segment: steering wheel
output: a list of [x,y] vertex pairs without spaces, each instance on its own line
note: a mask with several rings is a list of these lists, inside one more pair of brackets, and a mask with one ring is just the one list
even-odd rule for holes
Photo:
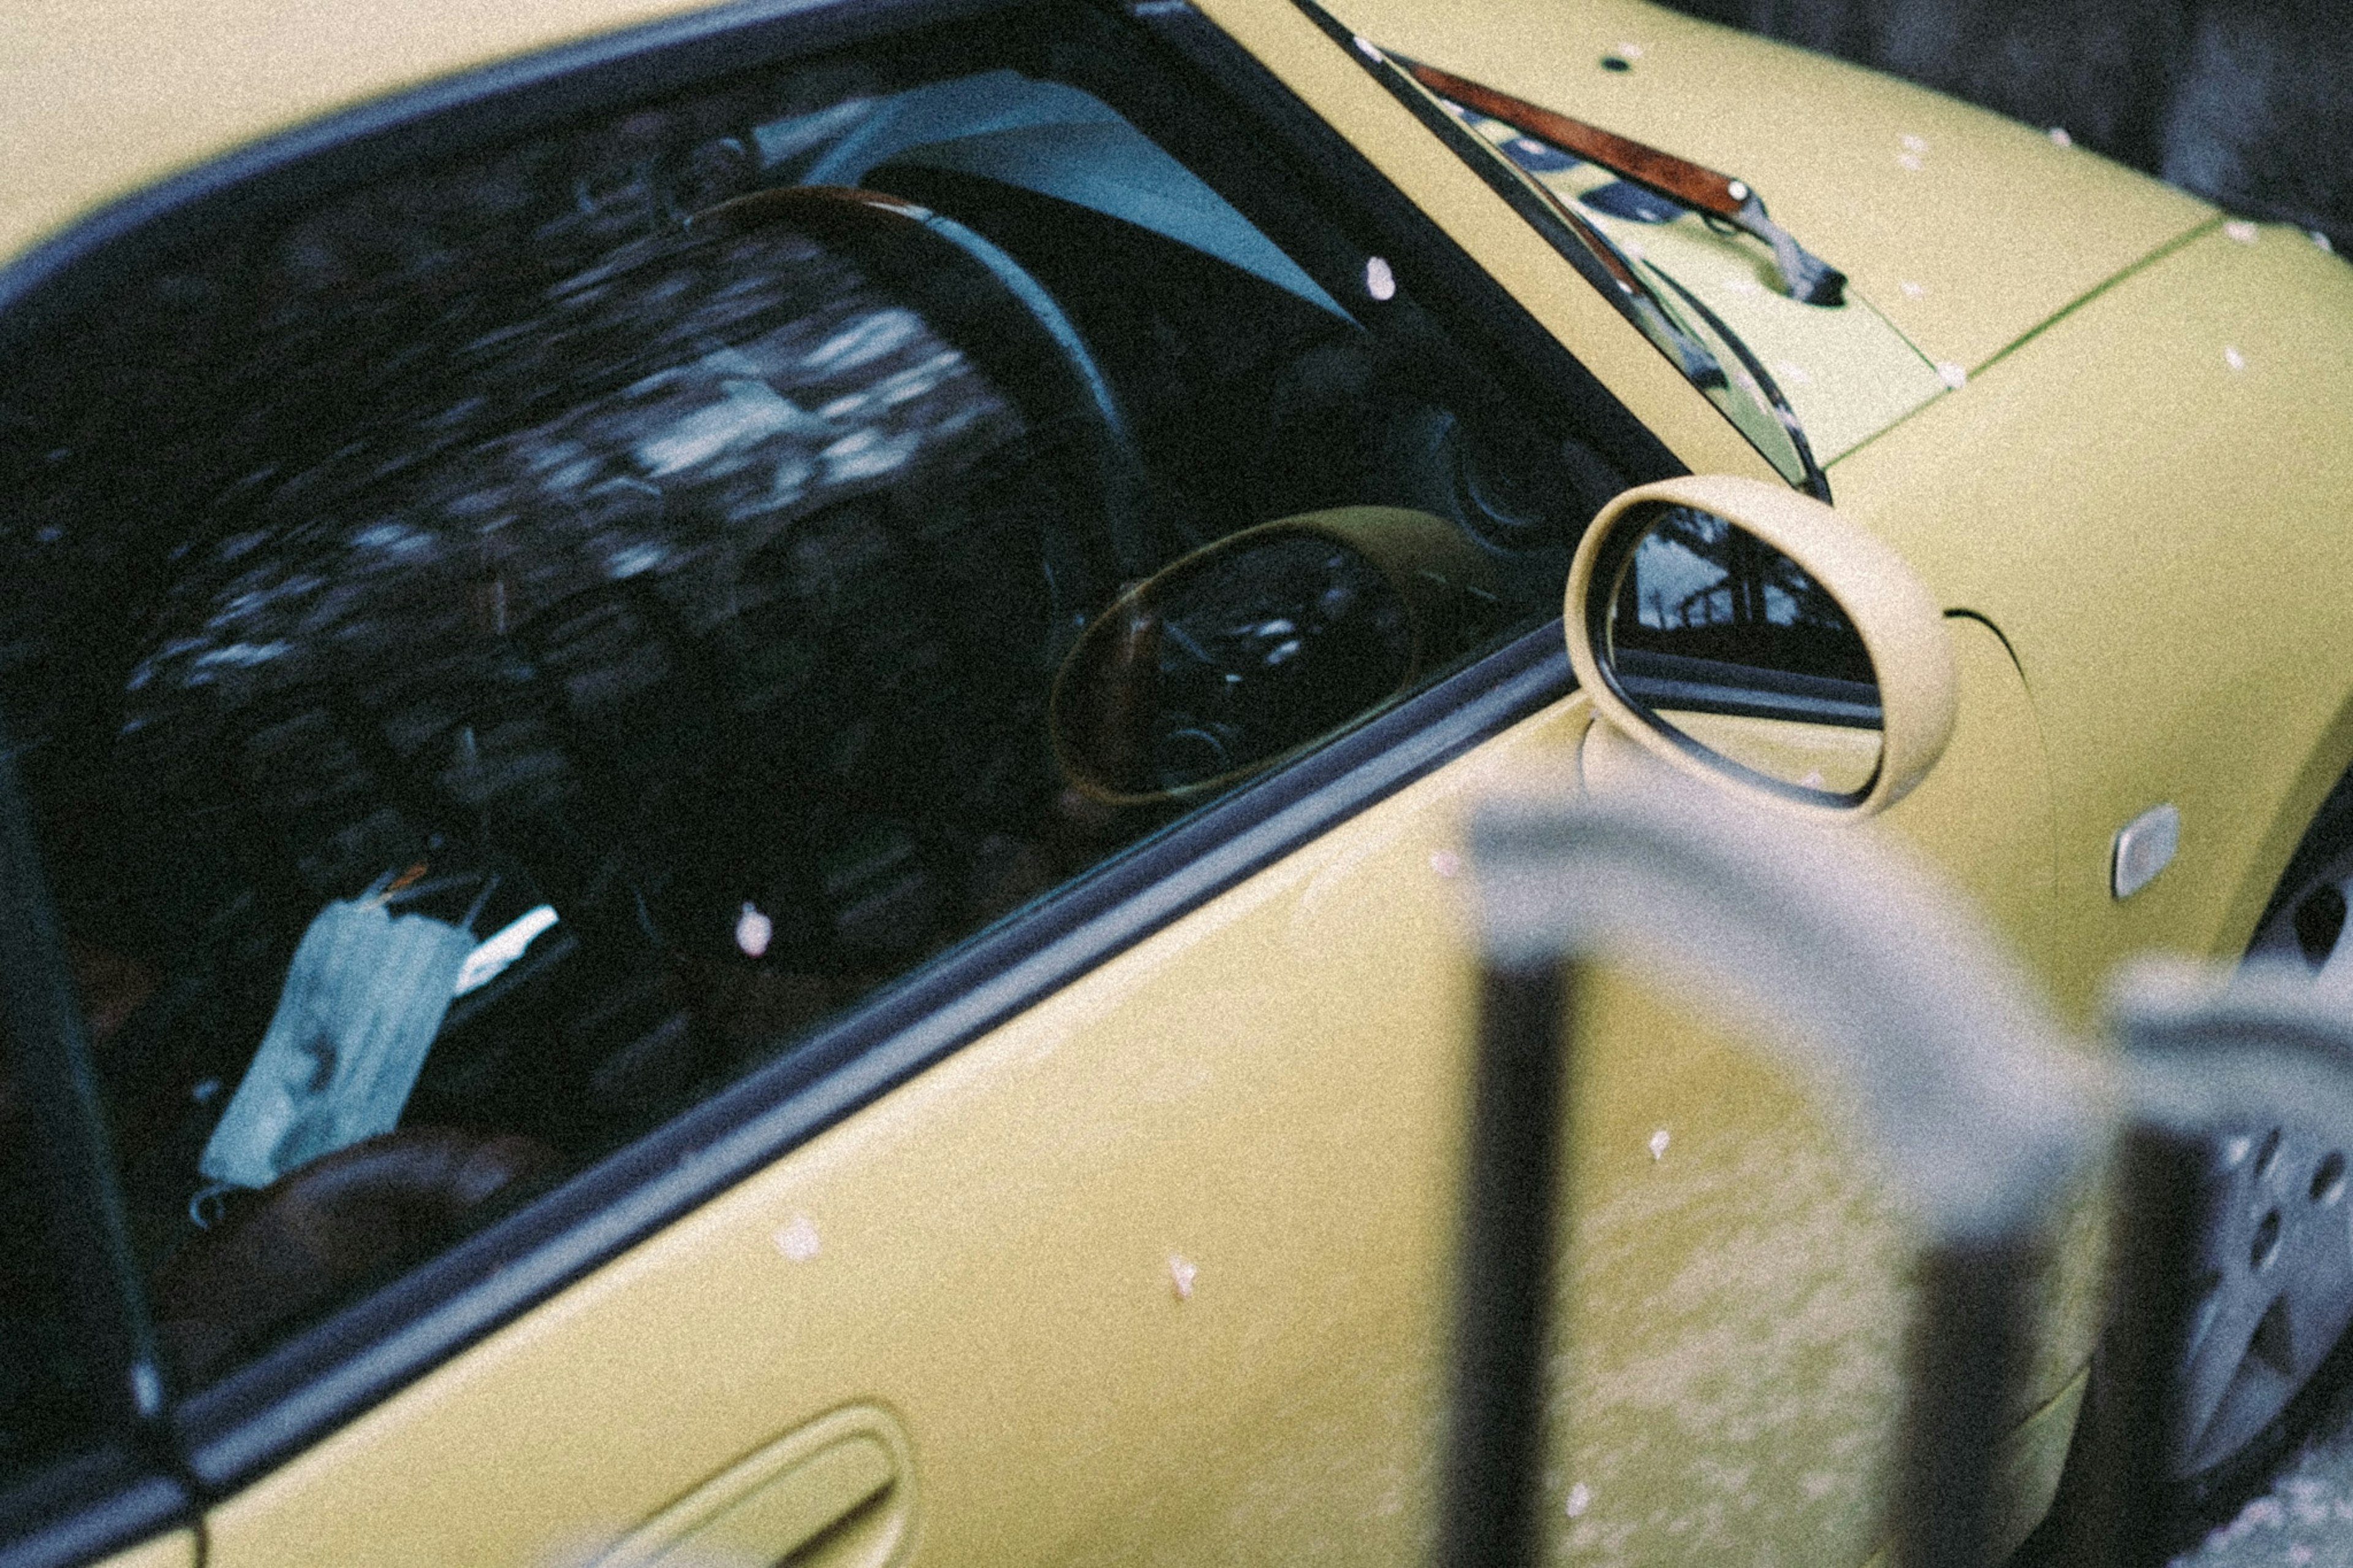
[[1355,506],[1306,513],[1247,529],[1190,553],[1124,595],[1069,655],[1055,683],[1050,721],[1057,763],[1068,783],[1083,796],[1111,806],[1171,805],[1199,799],[1297,753],[1402,693],[1423,669],[1450,658],[1486,635],[1498,603],[1493,563],[1457,526],[1430,513],[1398,507]]
[[[818,184],[758,192],[710,208],[691,220],[691,234],[738,234],[773,224],[808,235],[860,262],[951,342],[973,357],[1032,418],[1050,426],[1071,423],[1088,449],[1099,498],[1102,533],[1120,581],[1140,580],[1160,563],[1149,525],[1144,465],[1116,395],[1082,336],[1050,292],[1008,252],[956,220],[886,192]],[[1082,556],[1076,540],[1049,541],[1048,568],[1052,572],[1056,555]],[[1072,614],[1089,614],[1097,604],[1071,605]]]

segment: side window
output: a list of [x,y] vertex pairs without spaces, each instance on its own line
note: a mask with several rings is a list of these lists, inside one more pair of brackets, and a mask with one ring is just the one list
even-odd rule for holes
[[1221,793],[1335,734],[1556,609],[1574,532],[1622,481],[1556,416],[1515,400],[1324,210],[1287,211],[1288,249],[1241,210],[1249,184],[1181,161],[1120,104],[1155,67],[1100,13],[1055,9],[819,59],[370,182],[174,251],[15,358],[0,396],[0,687],[82,995],[157,1321],[183,1381],[202,1384],[784,1052],[821,1022]]
[[37,1126],[7,1050],[0,1047],[0,1243],[9,1262],[0,1272],[0,1498],[27,1481],[47,1466],[89,1448],[102,1436],[100,1386],[112,1369],[93,1363],[93,1352],[80,1334],[58,1243],[50,1225],[52,1193],[37,1157]]

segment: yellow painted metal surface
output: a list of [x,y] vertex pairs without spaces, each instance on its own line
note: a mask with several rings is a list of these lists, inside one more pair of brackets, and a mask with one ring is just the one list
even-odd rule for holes
[[[1335,0],[1333,9],[1369,38],[1515,95],[1746,179],[1768,201],[1775,220],[1834,266],[1931,359],[1974,369],[2079,297],[2211,216],[2205,204],[2078,148],[2059,148],[2043,133],[1943,96],[1789,46],[1766,42],[1638,0],[1484,0],[1477,5],[1433,5],[1427,0]],[[1631,67],[1619,73],[1599,63],[1613,54]]]
[[507,0],[493,5],[458,0],[417,0],[392,6],[353,6],[324,0],[190,0],[160,5],[133,0],[19,0],[0,9],[0,146],[7,149],[6,171],[0,177],[0,258],[12,254],[91,208],[249,142],[353,103],[493,61],[709,5],[711,0]]
[[911,1446],[891,1413],[869,1404],[836,1410],[755,1451],[662,1511],[597,1560],[597,1568],[765,1568],[802,1552],[795,1568],[877,1568],[900,1559],[913,1532],[916,1490]]
[[1751,719],[1694,711],[1662,710],[1662,718],[1720,756],[1781,782],[1850,795],[1864,787],[1879,768],[1882,749],[1877,732],[1869,730]]
[[[1575,1441],[1552,1502],[1562,1518],[1574,1500],[1570,1560],[1600,1564],[1709,1561],[1862,1563],[1881,1538],[1884,1464],[1896,1431],[1912,1243],[1869,1152],[1810,1087],[1792,1082],[1737,1033],[1686,1012],[1624,975],[1605,972],[1589,1016],[1571,1191],[1584,1212],[1569,1264],[1578,1277],[1563,1394]],[[2047,842],[2053,814],[2040,737],[2016,668],[1991,631],[1971,619],[1947,619],[1961,676],[1960,717],[1944,761],[1910,796],[1857,831],[1896,834],[1936,861],[2038,970],[2052,953]],[[2022,1424],[2079,1376],[2097,1331],[2102,1235],[2091,1191],[2068,1205],[2038,1297],[2043,1334],[2017,1417]],[[2039,1516],[2063,1460],[2065,1440],[2013,1445],[2012,1513]],[[1643,788],[1647,755],[1599,729],[1584,747],[1584,775],[1594,789]],[[1747,721],[1753,743],[1786,727]]]
[[[586,1558],[765,1443],[849,1400],[887,1406],[909,1432],[920,1508],[913,1562],[1407,1562],[1428,1546],[1467,1049],[1469,962],[1460,937],[1458,818],[1468,798],[1532,767],[1573,788],[1588,705],[1574,697],[1308,846],[836,1127],[217,1507],[210,1520],[216,1568],[311,1563],[520,1564]],[[1876,1540],[1876,1445],[1884,1440],[1902,1321],[1903,1233],[1829,1119],[1720,1036],[1653,1007],[1607,1020],[1583,1095],[1571,1395],[1592,1503],[1575,1556],[1600,1563],[1656,1548],[1675,1521],[1799,1562],[1862,1561]],[[2030,951],[2046,945],[2041,750],[2011,665],[1989,633],[1957,622],[1963,717],[1944,768],[1869,830],[1905,832],[1938,856]],[[2059,1389],[2083,1362],[2079,1300],[2061,1289],[2041,1390]]]
[[[2353,721],[2345,710],[2353,631],[2342,607],[2353,600],[2353,268],[2291,229],[2263,226],[2245,244],[2215,228],[2052,324],[1956,396],[1941,400],[1838,466],[1841,511],[1875,529],[1926,578],[1943,603],[1989,616],[2016,650],[2048,740],[2058,801],[2058,918],[2069,934],[2059,991],[2082,1017],[2118,959],[2149,948],[2228,957],[2239,952],[2313,810],[2353,755]],[[2182,813],[2179,855],[2151,884],[2120,903],[2108,891],[2112,836],[2135,815],[2168,800]]]

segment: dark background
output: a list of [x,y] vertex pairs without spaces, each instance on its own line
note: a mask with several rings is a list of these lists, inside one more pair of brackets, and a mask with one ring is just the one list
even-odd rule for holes
[[1664,0],[1676,9],[1858,62],[1951,93],[2039,127],[2063,126],[2077,142],[2153,174],[2242,216],[2284,221],[2327,233],[2338,251],[2353,257],[2353,4],[2346,0]]

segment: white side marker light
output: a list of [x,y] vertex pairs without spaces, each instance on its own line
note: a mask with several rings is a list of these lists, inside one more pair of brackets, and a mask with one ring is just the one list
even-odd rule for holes
[[2180,820],[2178,807],[2167,802],[2145,811],[2120,828],[2116,836],[2112,858],[2112,895],[2121,900],[2138,891],[2168,866],[2178,849]]

